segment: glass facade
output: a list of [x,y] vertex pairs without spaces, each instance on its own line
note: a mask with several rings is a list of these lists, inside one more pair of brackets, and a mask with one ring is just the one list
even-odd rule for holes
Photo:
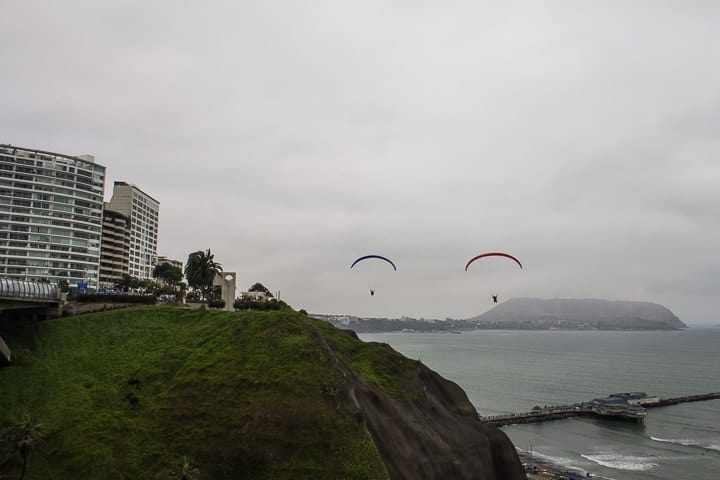
[[94,163],[92,157],[78,157],[0,144],[0,276],[13,279],[31,281],[46,279],[55,284],[62,278],[72,286],[82,282],[93,288],[97,287],[99,275],[101,228],[105,175],[105,167]]

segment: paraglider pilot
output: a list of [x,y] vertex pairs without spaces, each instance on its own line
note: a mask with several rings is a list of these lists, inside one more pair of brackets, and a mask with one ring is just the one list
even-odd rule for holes
[[494,303],[497,304],[498,302],[498,295],[491,295]]
[[370,292],[371,296],[374,296],[374,289],[370,289]]

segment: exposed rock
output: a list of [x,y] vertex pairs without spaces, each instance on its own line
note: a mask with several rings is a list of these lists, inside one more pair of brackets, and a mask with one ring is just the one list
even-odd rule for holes
[[346,379],[344,396],[351,408],[356,408],[381,455],[391,478],[395,480],[522,480],[526,478],[516,450],[506,435],[495,427],[480,421],[476,411],[463,390],[455,383],[445,379],[425,366],[421,366],[404,392],[404,400],[393,399],[375,385],[357,377],[338,360],[338,365]]
[[365,418],[367,426],[382,456],[392,479],[443,479],[512,480],[525,478],[516,450],[504,433],[479,421],[475,410],[459,387],[429,370],[423,370],[417,377],[418,400],[409,405],[398,405],[373,386],[365,383],[355,390],[355,395]]
[[552,299],[519,298],[508,300],[489,311],[470,320],[482,327],[492,326],[506,328],[582,328],[605,329],[677,329],[686,328],[685,324],[667,308],[657,304],[648,302],[620,301],[613,301],[597,299]]

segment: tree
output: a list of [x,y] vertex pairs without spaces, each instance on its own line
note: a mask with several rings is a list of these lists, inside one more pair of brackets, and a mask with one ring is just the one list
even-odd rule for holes
[[269,290],[262,284],[258,282],[251,286],[249,290],[247,291],[252,292],[262,292],[266,294],[268,298],[273,298],[273,296]]
[[127,292],[130,290],[138,289],[141,285],[141,281],[136,277],[132,276],[128,274],[123,274],[121,279],[115,283],[115,287],[123,291]]
[[153,278],[159,280],[172,287],[180,283],[182,279],[182,271],[179,267],[166,263],[162,263],[155,266],[152,273]]
[[60,279],[57,284],[59,289],[63,293],[68,293],[69,291],[69,284],[67,280],[65,279]]
[[4,433],[3,437],[10,445],[12,449],[20,454],[23,460],[22,470],[20,480],[24,479],[28,459],[30,451],[40,443],[45,437],[46,433],[43,425],[34,421],[29,414],[25,414],[21,420],[8,428]]
[[138,284],[136,288],[140,289],[145,293],[155,294],[159,288],[158,283],[152,280],[148,279],[144,279],[140,280],[138,278]]
[[190,286],[201,291],[206,298],[210,296],[212,288],[213,281],[216,275],[222,271],[222,265],[214,261],[214,256],[208,248],[206,252],[198,251],[191,253],[188,257],[185,269],[185,275]]

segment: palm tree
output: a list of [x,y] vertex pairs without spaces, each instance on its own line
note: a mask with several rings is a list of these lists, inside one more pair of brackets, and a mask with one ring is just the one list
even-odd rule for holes
[[188,284],[195,289],[201,290],[206,298],[209,295],[212,289],[213,280],[218,273],[222,272],[222,265],[214,261],[214,256],[208,248],[206,252],[201,251],[197,251],[190,254],[187,260],[185,268],[185,274]]
[[172,471],[171,478],[175,480],[195,480],[199,479],[200,470],[196,467],[192,466],[188,458],[184,456],[181,463],[181,467],[178,472]]
[[9,427],[5,434],[7,440],[11,445],[14,451],[18,451],[23,459],[22,470],[20,480],[23,480],[26,471],[27,461],[31,449],[39,444],[45,438],[46,434],[43,424],[35,423],[29,414],[24,414],[22,420]]

